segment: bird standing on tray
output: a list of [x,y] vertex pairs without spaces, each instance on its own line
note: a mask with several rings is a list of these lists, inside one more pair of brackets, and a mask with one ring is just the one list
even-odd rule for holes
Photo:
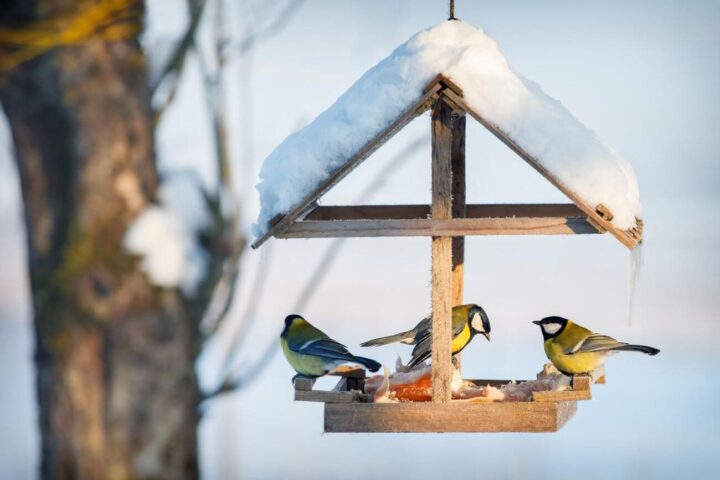
[[341,365],[349,363],[361,365],[373,372],[377,371],[382,366],[377,362],[368,358],[353,356],[345,346],[330,338],[326,334],[314,327],[299,315],[288,315],[285,320],[285,326],[280,336],[281,347],[286,358],[290,364],[300,376],[315,378],[326,374]]
[[659,353],[658,349],[652,347],[640,345],[634,345],[618,341],[608,336],[595,333],[562,317],[553,316],[532,322],[541,327],[544,340],[544,349],[548,358],[561,373],[568,375],[590,373],[604,364],[608,356],[619,351],[635,351],[653,355]]
[[[491,328],[489,319],[482,307],[474,304],[453,306],[452,313],[452,341],[451,350],[453,355],[462,351],[478,333],[484,335],[489,342]],[[413,329],[396,334],[367,341],[360,345],[364,347],[379,346],[399,342],[415,346],[412,353],[412,357],[407,366],[412,367],[421,363],[432,355],[432,321],[430,316],[421,320]]]

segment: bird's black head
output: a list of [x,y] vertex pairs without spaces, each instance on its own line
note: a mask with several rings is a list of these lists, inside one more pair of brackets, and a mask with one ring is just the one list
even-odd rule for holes
[[285,324],[284,328],[280,336],[283,337],[286,335],[288,330],[290,326],[294,321],[298,319],[302,319],[303,318],[299,315],[295,314],[291,314],[286,317],[284,322]]
[[556,337],[562,333],[568,324],[568,320],[562,317],[556,316],[549,316],[551,317],[546,317],[541,320],[532,321],[533,323],[541,327],[544,340]]
[[486,313],[483,308],[477,305],[472,305],[468,313],[468,320],[470,328],[473,334],[479,333],[485,336],[488,341],[490,340],[490,335],[491,327],[488,315]]

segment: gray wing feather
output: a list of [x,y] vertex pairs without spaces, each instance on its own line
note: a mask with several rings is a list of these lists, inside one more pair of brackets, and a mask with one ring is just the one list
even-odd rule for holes
[[318,356],[330,359],[347,360],[351,360],[355,357],[349,352],[345,346],[331,339],[320,339],[318,340],[310,341],[303,345],[295,348],[291,347],[292,350],[298,353]]
[[611,337],[600,334],[591,334],[572,349],[569,354],[593,352],[611,351],[624,346],[628,343],[620,342]]

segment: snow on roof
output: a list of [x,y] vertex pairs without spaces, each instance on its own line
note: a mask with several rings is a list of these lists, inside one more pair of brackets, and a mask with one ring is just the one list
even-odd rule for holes
[[439,74],[446,76],[462,89],[466,104],[482,117],[495,124],[569,189],[593,208],[602,204],[613,213],[612,224],[624,231],[636,226],[635,218],[642,218],[637,179],[631,166],[595,134],[576,119],[556,100],[545,94],[540,87],[512,70],[493,39],[480,30],[461,21],[448,21],[416,34],[366,73],[330,107],[304,128],[288,137],[265,160],[260,173],[261,182],[256,186],[260,196],[261,210],[253,232],[259,237],[268,232],[270,220],[278,214],[285,214],[303,201],[318,185],[329,177],[363,146],[393,122],[423,94],[423,88]]

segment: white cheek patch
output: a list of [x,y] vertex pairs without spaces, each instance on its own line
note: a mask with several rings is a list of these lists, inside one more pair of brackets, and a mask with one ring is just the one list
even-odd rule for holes
[[551,323],[547,324],[543,324],[542,327],[544,332],[550,335],[552,335],[556,333],[561,329],[562,325],[558,323]]
[[482,319],[479,313],[475,313],[472,319],[471,320],[471,327],[475,330],[480,332],[484,332],[484,329]]

